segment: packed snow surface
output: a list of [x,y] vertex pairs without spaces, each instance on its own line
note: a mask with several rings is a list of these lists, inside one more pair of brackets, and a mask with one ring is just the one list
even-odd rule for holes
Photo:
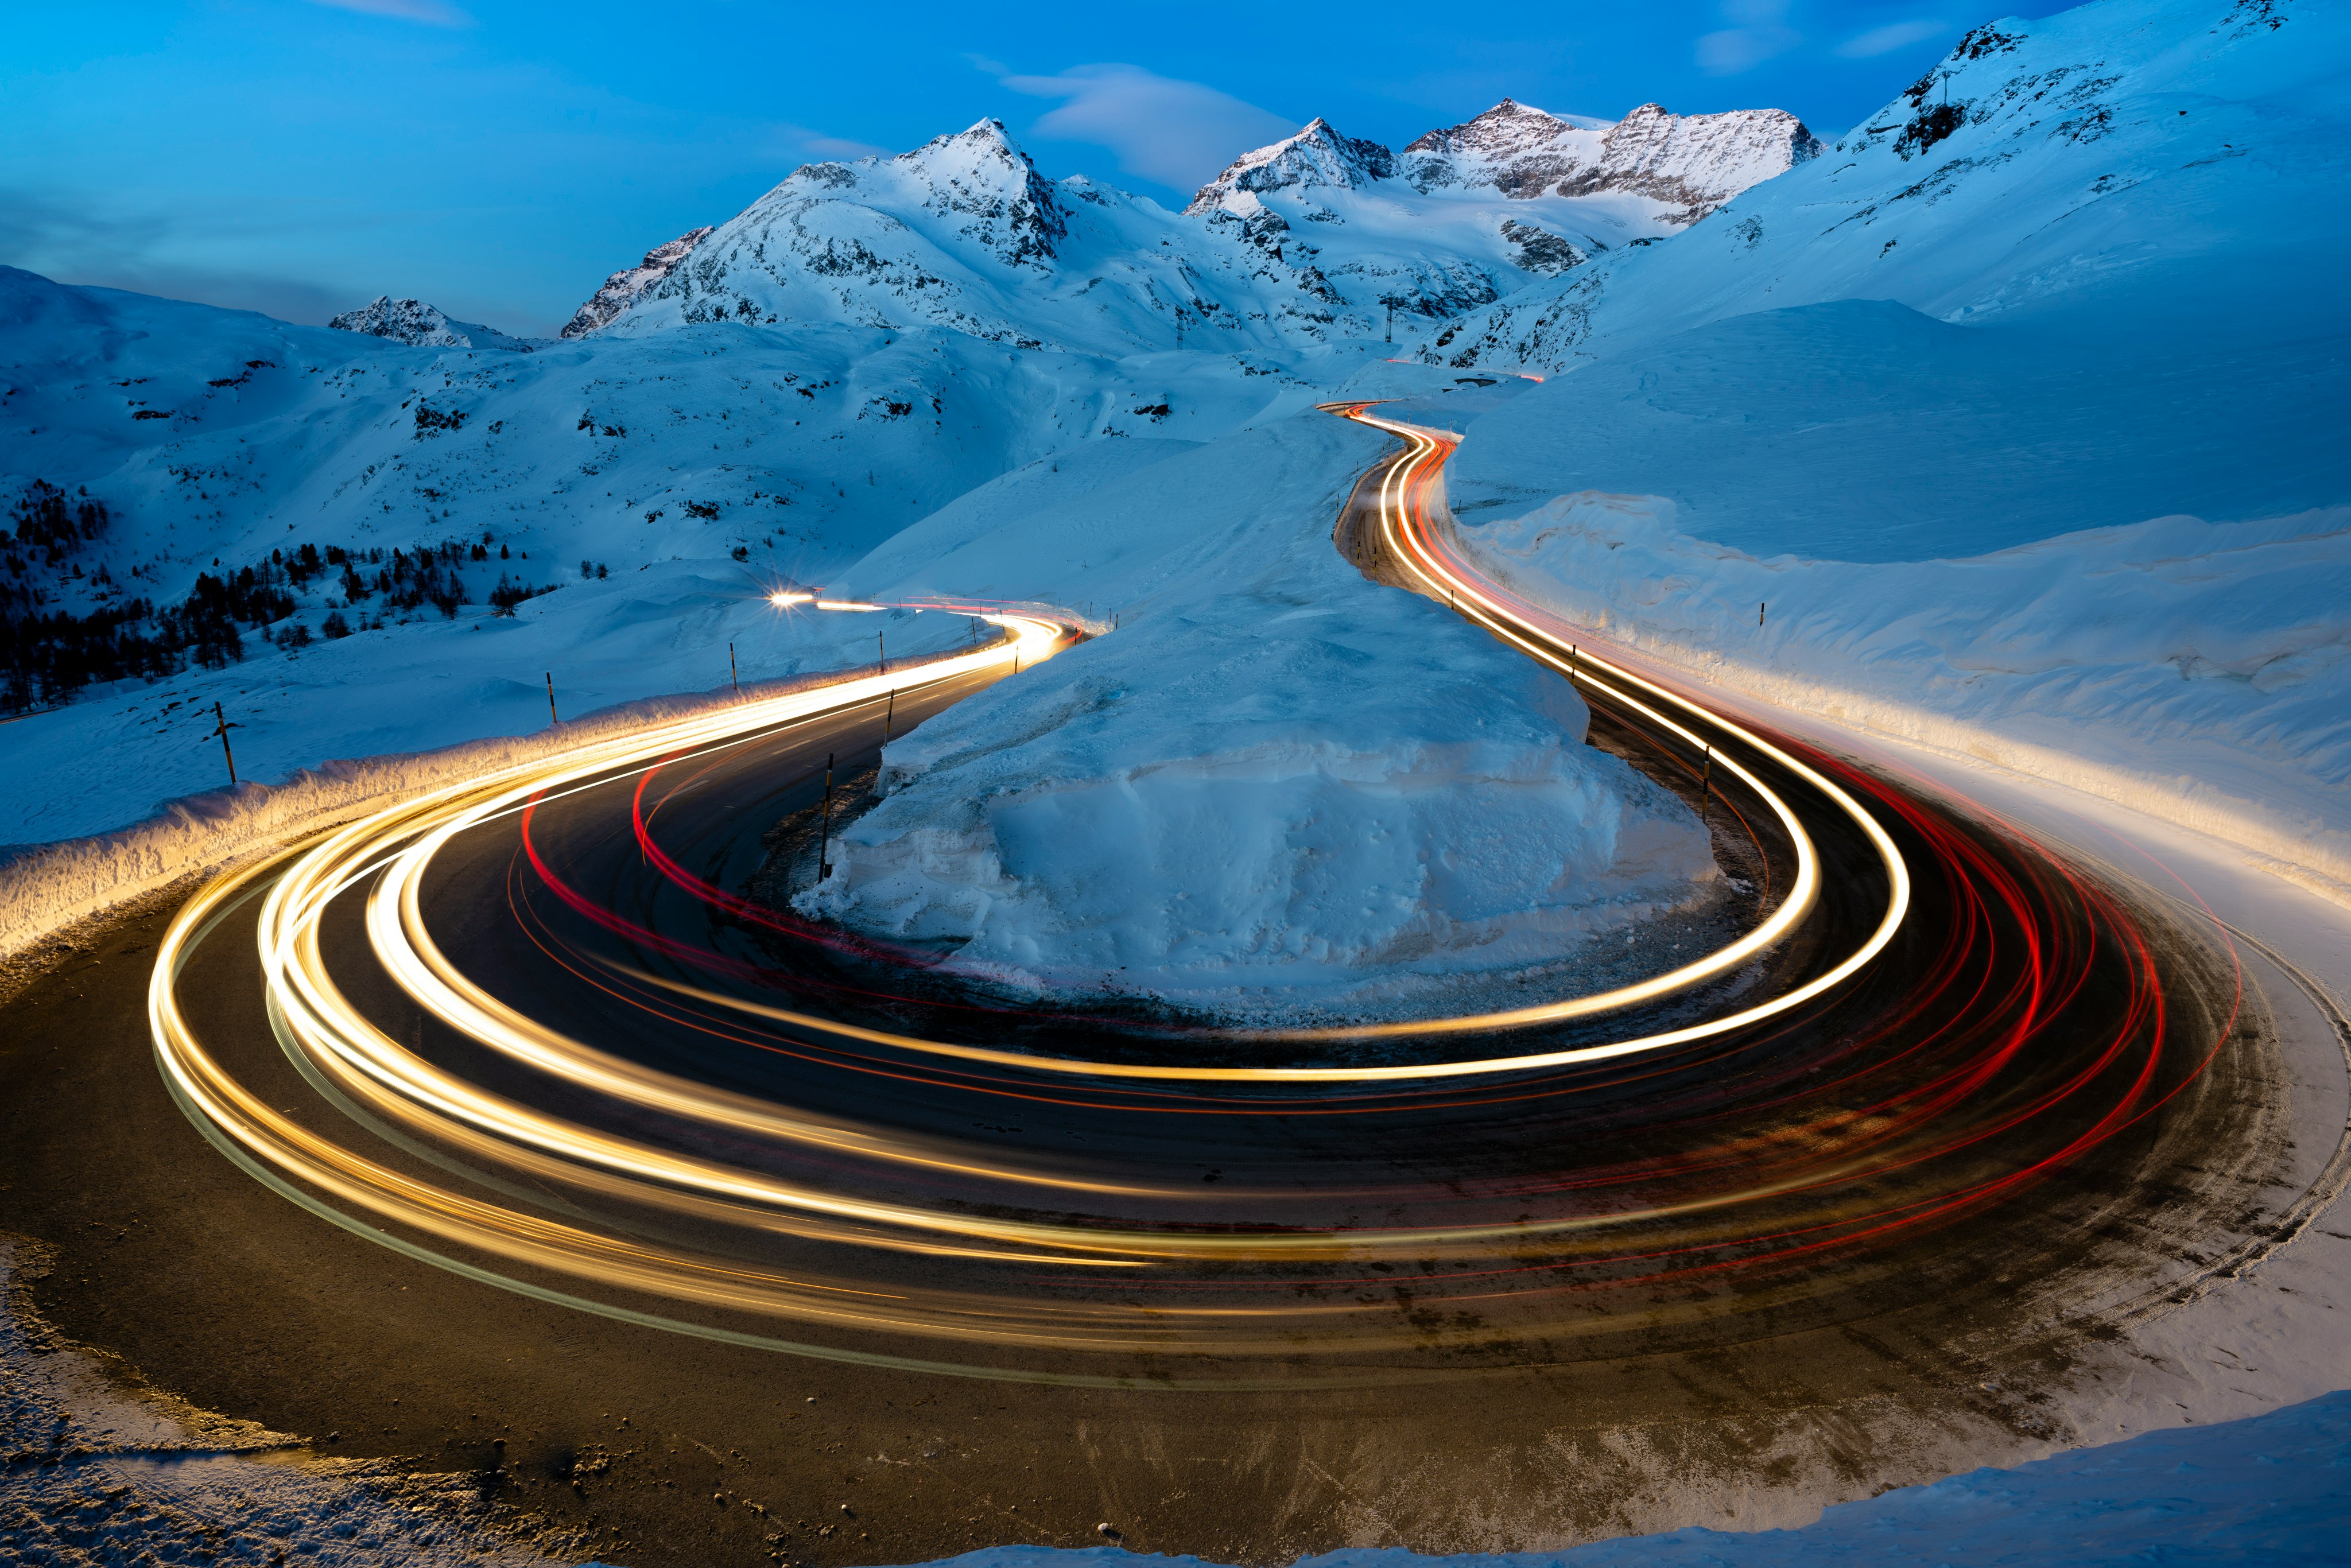
[[[569,1538],[549,1543],[560,1556],[532,1549],[516,1538],[512,1511],[483,1508],[474,1477],[458,1474],[416,1477],[386,1463],[330,1458],[313,1454],[299,1438],[193,1409],[173,1399],[127,1393],[92,1358],[61,1344],[11,1311],[0,1315],[0,1568],[110,1568],[116,1564],[310,1563],[321,1568],[550,1568],[578,1557]],[[41,1271],[24,1243],[0,1239],[0,1294],[14,1296],[23,1275]]]

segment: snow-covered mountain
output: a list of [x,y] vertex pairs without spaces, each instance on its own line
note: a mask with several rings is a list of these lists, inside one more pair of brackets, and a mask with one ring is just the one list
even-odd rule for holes
[[2281,292],[2318,303],[2335,298],[2345,226],[2338,205],[2310,195],[2336,183],[2346,129],[2341,85],[2344,9],[2301,0],[2099,0],[2038,21],[2006,20],[1970,30],[1947,58],[1818,157],[1744,192],[1672,245],[1624,251],[1500,299],[1452,324],[1428,345],[1446,364],[1565,369],[1626,344],[1747,312],[1843,298],[1894,299],[1946,321],[2132,319],[2143,332],[2179,314],[2266,310]]
[[529,352],[533,344],[483,325],[453,320],[434,307],[413,298],[394,299],[381,295],[369,305],[331,318],[328,324],[330,329],[369,335],[415,347],[475,348]]
[[633,333],[717,319],[771,324],[824,321],[887,329],[935,325],[1002,343],[1094,352],[1182,348],[1258,354],[1401,329],[1406,342],[1426,340],[1440,323],[1629,242],[1673,234],[1729,195],[1795,164],[1816,144],[1794,118],[1774,110],[1678,119],[1649,105],[1621,122],[1564,120],[1508,102],[1475,120],[1422,138],[1409,164],[1380,143],[1348,137],[1319,117],[1295,135],[1241,155],[1179,212],[1081,176],[1050,182],[993,119],[897,156],[806,164],[733,220],[657,247],[639,267],[616,272],[564,331]]
[[567,340],[580,338],[609,323],[655,283],[667,277],[714,229],[706,225],[650,249],[637,266],[614,271],[558,334]]

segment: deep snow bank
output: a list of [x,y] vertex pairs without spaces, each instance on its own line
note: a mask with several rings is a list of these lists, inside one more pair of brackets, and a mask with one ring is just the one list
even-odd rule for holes
[[[1585,712],[1566,686],[1423,600],[1365,582],[1332,551],[1327,521],[1377,445],[1362,431],[1310,414],[1165,458],[1069,500],[1022,509],[994,528],[971,522],[995,511],[983,492],[902,537],[850,576],[858,591],[998,593],[1012,583],[1052,577],[1123,606],[1119,632],[962,704],[887,750],[883,802],[845,833],[835,874],[801,905],[877,933],[953,944],[962,966],[1010,981],[1116,991],[1219,1009],[1373,1007],[1456,987],[1460,977],[1570,960],[1592,935],[1702,900],[1715,873],[1703,833],[1685,807],[1611,757],[1581,746]],[[902,579],[904,562],[936,557]]]
[[2351,507],[2225,525],[2182,517],[2077,533],[1969,559],[1861,565],[1780,555],[1764,559],[1677,532],[1672,501],[1585,492],[1559,497],[1523,517],[1456,529],[1464,549],[1492,575],[1573,622],[1690,669],[1708,682],[2054,779],[2201,830],[2253,851],[2338,902],[2351,899]]

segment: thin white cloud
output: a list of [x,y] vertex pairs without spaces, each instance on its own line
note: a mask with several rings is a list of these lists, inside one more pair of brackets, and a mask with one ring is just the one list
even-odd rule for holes
[[1030,132],[1039,138],[1085,142],[1110,148],[1123,171],[1186,193],[1211,178],[1239,153],[1295,133],[1299,125],[1200,82],[1164,78],[1130,64],[1096,64],[1074,67],[1053,76],[999,75],[1002,85],[1028,96],[1064,99],[1037,120]]
[[766,156],[776,161],[797,159],[855,159],[882,153],[884,149],[855,140],[835,136],[803,126],[786,122],[772,124],[765,128]]
[[310,0],[311,4],[360,14],[390,17],[449,27],[473,26],[474,17],[443,0]]
[[1695,55],[1698,67],[1710,76],[1740,75],[1790,49],[1802,41],[1801,35],[1786,25],[1789,0],[1725,0],[1720,12],[1732,26],[1703,35],[1696,40]]
[[1844,58],[1865,58],[1876,57],[1938,36],[1949,30],[1949,24],[1938,19],[1922,18],[1884,26],[1863,32],[1837,46],[1833,53]]
[[809,152],[829,159],[859,158],[878,154],[885,150],[875,145],[847,139],[811,133],[801,137],[799,145]]

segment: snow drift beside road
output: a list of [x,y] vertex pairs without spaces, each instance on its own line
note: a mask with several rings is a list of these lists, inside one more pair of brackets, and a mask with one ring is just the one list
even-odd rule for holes
[[2183,516],[2073,534],[1970,559],[1858,565],[1782,554],[1764,559],[1676,532],[1672,501],[1584,492],[1559,497],[1523,517],[1456,530],[1465,549],[1490,575],[1571,621],[1727,687],[2049,778],[2202,830],[2268,857],[2338,902],[2351,901],[2351,507],[2219,525]]

